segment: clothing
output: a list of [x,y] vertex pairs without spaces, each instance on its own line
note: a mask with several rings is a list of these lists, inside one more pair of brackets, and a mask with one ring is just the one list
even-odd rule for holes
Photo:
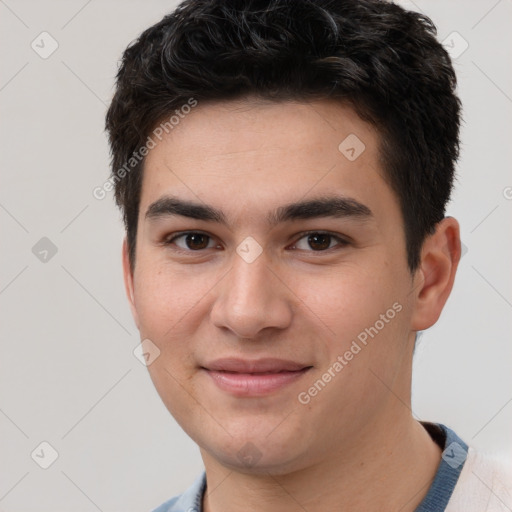
[[[435,476],[427,494],[414,512],[512,512],[512,468],[502,461],[476,452],[457,436],[453,430],[441,424],[422,422],[423,426],[443,451],[442,457]],[[206,487],[206,474],[204,471],[182,495],[171,498],[151,512],[203,512],[202,500]]]

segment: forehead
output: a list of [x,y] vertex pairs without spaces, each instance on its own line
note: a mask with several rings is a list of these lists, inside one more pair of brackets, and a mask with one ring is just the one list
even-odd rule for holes
[[[293,163],[294,154],[309,152],[317,161],[320,156],[317,150],[327,150],[329,156],[345,156],[348,161],[355,161],[360,153],[367,162],[374,154],[378,144],[378,135],[374,128],[359,117],[352,108],[332,99],[305,103],[289,101],[276,102],[254,99],[201,103],[180,118],[173,116],[173,125],[162,125],[166,131],[161,135],[156,148],[147,157],[148,164],[160,157],[169,145],[173,145],[173,152],[181,159],[192,158],[196,160],[216,158],[235,161],[238,153],[245,153],[244,157],[252,153],[271,158],[278,154]],[[352,146],[356,153],[348,151]],[[340,146],[346,140],[347,144]]]
[[291,102],[273,102],[258,100],[240,100],[199,104],[163,135],[146,157],[140,209],[142,216],[151,204],[165,195],[178,196],[195,202],[200,201],[219,207],[236,223],[239,217],[259,211],[265,216],[270,208],[311,196],[336,194],[354,198],[362,203],[375,202],[376,196],[380,196],[379,201],[396,202],[384,179],[379,151],[379,135],[372,126],[361,120],[351,108],[338,102],[323,100],[309,103]]

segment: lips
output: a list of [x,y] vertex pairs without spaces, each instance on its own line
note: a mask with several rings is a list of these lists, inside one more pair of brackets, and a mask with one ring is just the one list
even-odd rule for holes
[[216,371],[222,371],[238,373],[252,374],[288,372],[299,371],[310,365],[298,363],[294,361],[270,358],[251,361],[235,358],[223,358],[204,365],[205,369]]
[[236,358],[225,358],[213,361],[202,367],[218,387],[222,390],[238,397],[259,396],[275,392],[302,377],[312,366],[289,360],[275,359],[244,360]]

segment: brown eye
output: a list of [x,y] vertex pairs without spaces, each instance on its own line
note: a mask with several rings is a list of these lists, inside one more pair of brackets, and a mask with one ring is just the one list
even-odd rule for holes
[[[326,232],[310,232],[305,234],[294,244],[294,248],[311,252],[324,252],[336,246],[343,247],[349,244],[348,242],[336,235]],[[332,245],[333,240],[338,243]]]
[[[166,245],[175,245],[181,250],[190,252],[194,252],[213,247],[208,245],[213,241],[210,236],[203,233],[197,232],[188,232],[177,235],[166,241]],[[179,243],[177,242],[179,239]]]
[[208,236],[198,233],[192,233],[187,235],[186,234],[185,242],[188,248],[197,250],[206,248],[208,245]]
[[308,236],[308,242],[311,248],[315,250],[325,250],[329,248],[332,236],[328,235],[319,233],[321,234],[314,234]]

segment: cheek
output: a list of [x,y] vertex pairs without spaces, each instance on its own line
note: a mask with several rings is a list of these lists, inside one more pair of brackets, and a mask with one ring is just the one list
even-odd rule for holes
[[135,305],[140,319],[142,335],[150,333],[159,340],[187,325],[183,321],[204,296],[208,289],[203,281],[194,278],[189,275],[185,276],[158,263],[145,265],[141,264],[136,272],[134,286]]
[[400,290],[397,280],[392,278],[386,270],[385,266],[373,267],[371,272],[354,266],[310,276],[302,274],[295,279],[294,291],[305,309],[310,311],[309,317],[316,323],[318,327],[332,338],[338,339],[341,344],[356,337],[359,333],[376,322],[381,314],[385,314],[403,294]]
[[159,357],[147,368],[155,385],[160,390],[166,390],[166,394],[176,392],[175,387],[179,384],[173,380],[184,381],[193,370],[195,364],[190,360],[194,345],[194,314],[197,314],[197,298],[193,290],[195,289],[178,276],[174,277],[155,267],[140,265],[135,276],[134,297],[135,305],[139,319],[140,335],[141,339],[149,339],[159,349]]
[[[297,282],[296,291],[305,306],[303,310],[307,312],[309,319],[315,324],[317,352],[324,355],[319,373],[330,372],[336,374],[335,383],[331,389],[370,400],[376,397],[382,386],[370,369],[387,381],[391,379],[401,358],[407,336],[407,329],[410,313],[404,278],[390,271],[389,265],[383,263],[371,265],[371,272],[361,267],[339,269],[328,276],[309,278],[302,276]],[[329,398],[327,393],[322,400]],[[332,366],[338,361],[337,367]]]
[[153,383],[166,407],[173,416],[180,419],[186,415],[190,405],[190,396],[183,390],[190,389],[190,379],[196,370],[196,363],[193,357],[196,339],[194,335],[199,321],[198,315],[204,314],[201,310],[203,305],[199,299],[208,289],[202,290],[201,280],[186,277],[175,271],[171,272],[165,265],[159,266],[154,263],[145,265],[139,260],[134,283],[134,292],[135,304],[140,322],[140,339],[149,339],[160,350],[159,355],[147,368]]
[[[321,418],[329,414],[342,418],[355,417],[368,418],[389,393],[388,386],[393,380],[401,360],[407,338],[410,306],[406,290],[401,283],[406,283],[387,271],[387,265],[374,265],[371,274],[358,267],[331,275],[329,279],[302,279],[303,288],[296,288],[305,305],[304,311],[308,310],[315,313],[308,316],[316,323],[317,343],[323,350],[318,347],[316,351],[325,353],[317,373],[305,385],[303,392],[312,397],[309,406]],[[361,404],[365,404],[366,413],[361,411]]]

